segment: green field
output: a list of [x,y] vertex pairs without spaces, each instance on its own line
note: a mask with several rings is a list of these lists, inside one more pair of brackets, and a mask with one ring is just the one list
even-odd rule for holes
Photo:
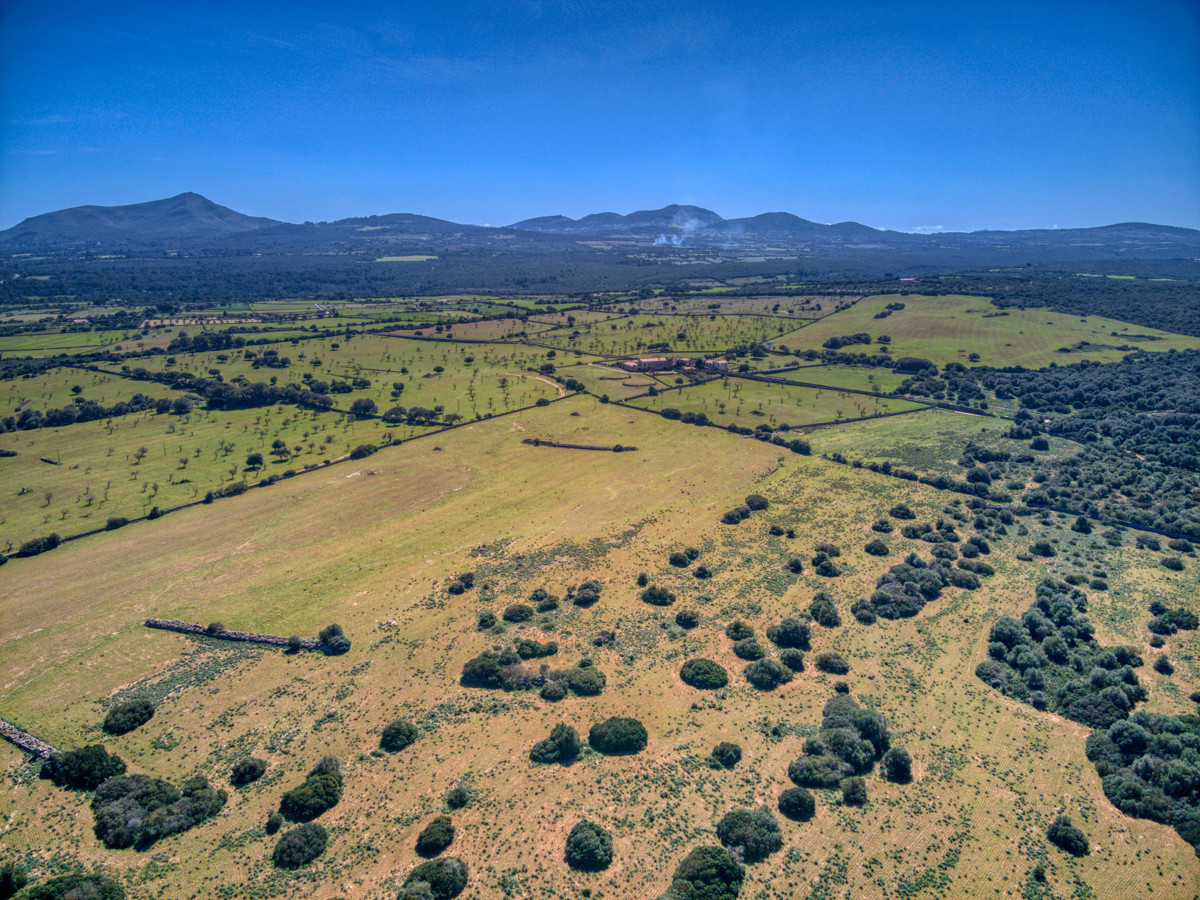
[[[1037,309],[996,310],[985,298],[958,296],[887,295],[867,298],[801,330],[780,337],[778,341],[792,349],[820,349],[827,338],[867,332],[873,339],[888,334],[891,356],[924,356],[940,366],[950,362],[971,363],[970,354],[979,354],[978,365],[1042,367],[1053,362],[1064,365],[1085,360],[1116,362],[1130,351],[1118,347],[1135,345],[1137,349],[1160,351],[1200,347],[1200,339],[1139,327],[1096,316],[1084,318]],[[904,302],[906,308],[882,320],[873,317],[892,302]],[[880,344],[845,346],[841,352],[880,353]],[[1060,353],[1060,348],[1077,348],[1085,341],[1093,345]],[[1133,341],[1130,334],[1152,338]]]
[[[1073,515],[1016,511],[1004,529],[981,523],[985,501],[851,465],[881,462],[922,475],[964,479],[967,442],[1012,458],[1033,452],[1008,419],[951,412],[885,396],[904,380],[889,369],[810,364],[782,375],[813,388],[727,377],[692,386],[684,373],[631,374],[592,354],[641,355],[661,341],[681,355],[746,346],[732,364],[766,369],[796,360],[748,346],[770,340],[800,351],[846,333],[890,334],[892,354],[1008,365],[1118,358],[1121,352],[1057,353],[1065,342],[1121,343],[1150,329],[1025,309],[1001,316],[982,298],[905,296],[905,310],[872,319],[895,296],[871,298],[806,326],[762,312],[826,314],[846,297],[730,297],[718,292],[667,298],[692,314],[566,309],[524,298],[447,297],[434,313],[429,299],[330,304],[336,317],[277,323],[287,340],[223,351],[144,355],[0,380],[0,417],[92,400],[109,405],[138,393],[174,399],[182,394],[132,372],[184,372],[229,383],[347,384],[331,411],[284,405],[129,414],[87,423],[0,433],[0,536],[0,553],[53,531],[65,537],[203,498],[208,491],[294,473],[255,489],[85,537],[0,567],[0,715],[65,749],[100,741],[134,772],[177,781],[201,774],[229,794],[217,816],[144,849],[107,850],[96,837],[87,793],[56,789],[24,752],[0,742],[0,863],[20,861],[40,878],[83,868],[117,876],[131,900],[393,897],[418,858],[414,842],[457,782],[472,786],[472,802],[454,813],[453,854],[471,869],[464,900],[661,898],[679,861],[696,845],[716,843],[715,821],[738,806],[772,809],[837,687],[886,718],[893,744],[912,753],[913,781],[898,785],[869,769],[865,807],[846,804],[837,789],[816,789],[812,820],[779,819],[783,849],[746,869],[744,900],[975,898],[1195,898],[1200,890],[1196,852],[1171,827],[1117,812],[1084,750],[1090,729],[996,691],[974,675],[998,616],[1022,616],[1045,576],[1083,586],[1098,641],[1135,647],[1147,711],[1191,715],[1200,678],[1200,631],[1181,631],[1151,645],[1149,602],[1197,611],[1195,550],[1139,547],[1136,530],[1105,524],[1083,533]],[[988,566],[977,589],[948,586],[913,617],[863,624],[851,611],[909,553],[929,561],[935,545],[871,525],[902,514],[957,530],[957,548],[988,530]],[[321,757],[341,759],[345,793],[320,818],[330,845],[313,865],[277,870],[265,821]],[[467,660],[522,638],[558,644],[556,654],[524,663],[529,677],[550,678],[588,658],[606,677],[602,693],[551,701],[534,690],[467,688],[459,679]],[[784,617],[804,617],[820,590],[830,595],[838,623],[811,622],[811,643],[789,681],[769,691],[752,688],[725,626],[738,619],[756,630],[770,659],[781,654],[763,635]],[[572,766],[532,764],[529,749],[561,722],[583,734],[609,716],[635,716],[649,732],[645,750],[623,757],[586,750]],[[353,643],[346,655],[298,653],[144,628],[148,616],[303,638],[336,621]],[[563,859],[566,834],[584,816],[612,832],[615,862],[602,872],[572,871]],[[345,414],[361,401],[433,409],[462,426],[393,446],[432,429]],[[460,314],[457,307],[511,314],[412,336],[360,333],[396,316],[423,323]],[[809,442],[812,453],[652,415],[665,407]],[[99,729],[108,707],[134,696],[153,700],[155,717],[120,737]],[[1075,859],[1048,844],[1045,826],[1066,812],[1090,839],[1091,855]],[[708,657],[730,673],[726,688],[700,692],[680,680],[682,663]],[[401,716],[419,727],[417,742],[394,754],[379,748],[384,725]],[[500,615],[541,587],[563,600],[518,623]],[[266,777],[240,789],[229,783],[232,763],[249,753],[268,763]],[[1054,437],[1020,471],[1078,452],[1078,445]],[[744,756],[732,770],[709,761],[716,742],[737,742]],[[307,316],[311,303],[254,304],[254,315]],[[603,586],[595,605],[579,607],[566,595],[587,578]],[[736,525],[721,520],[754,493],[768,504]],[[666,608],[642,602],[640,580],[676,595]],[[850,669],[832,676],[816,665],[820,654],[838,653]],[[1198,340],[1171,335],[1138,347],[1200,347]],[[815,553],[835,546],[834,569],[819,575]],[[472,588],[450,592],[454,577],[473,572]],[[1020,502],[1029,485],[994,484]],[[380,446],[364,459],[347,458],[362,443]],[[182,329],[171,326],[143,340],[164,342]],[[1054,545],[1049,557],[1026,552],[1040,540]],[[1173,674],[1148,665],[1167,651]],[[267,349],[288,363],[262,365]]]
[[834,388],[822,389],[783,386],[735,378],[727,378],[632,401],[640,407],[655,411],[673,407],[681,412],[704,413],[711,421],[723,426],[735,423],[743,427],[753,428],[760,424],[796,427],[819,423],[921,409],[921,405],[898,399],[879,398],[840,391]]

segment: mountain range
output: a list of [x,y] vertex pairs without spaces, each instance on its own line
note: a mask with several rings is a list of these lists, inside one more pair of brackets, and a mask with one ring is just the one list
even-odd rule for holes
[[727,219],[701,206],[675,205],[629,213],[600,212],[574,219],[559,215],[531,218],[500,228],[462,224],[415,214],[389,214],[302,225],[245,215],[190,192],[166,199],[125,206],[81,206],[31,217],[0,233],[0,246],[10,253],[49,249],[87,249],[120,244],[199,247],[208,252],[302,252],[324,247],[348,252],[407,241],[422,241],[429,247],[469,249],[504,238],[514,247],[578,246],[584,241],[595,249],[717,248],[736,253],[769,248],[773,252],[799,252],[815,256],[838,256],[901,252],[951,261],[966,252],[1005,256],[1025,254],[1063,259],[1200,257],[1200,230],[1144,223],[1125,223],[1092,228],[916,234],[878,229],[854,222],[825,225],[785,212],[770,212],[750,217]]

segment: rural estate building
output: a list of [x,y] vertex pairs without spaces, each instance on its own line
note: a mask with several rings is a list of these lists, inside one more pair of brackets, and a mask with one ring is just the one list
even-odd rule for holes
[[701,368],[710,371],[726,372],[729,368],[729,362],[725,359],[704,359],[701,364]]
[[670,370],[678,364],[686,364],[687,360],[683,358],[654,357],[626,360],[622,361],[617,365],[626,370],[632,372],[645,372]]

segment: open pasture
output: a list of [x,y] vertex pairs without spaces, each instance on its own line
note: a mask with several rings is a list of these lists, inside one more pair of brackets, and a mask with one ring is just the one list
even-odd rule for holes
[[[847,345],[840,352],[879,353],[882,346],[875,341],[881,335],[889,335],[892,357],[913,356],[927,358],[940,366],[953,362],[1001,367],[1019,365],[1035,368],[1055,363],[1065,365],[1085,360],[1111,362],[1119,360],[1133,348],[1154,351],[1200,347],[1200,339],[1146,328],[1096,316],[1080,317],[1038,309],[996,309],[986,298],[965,296],[906,295],[872,296],[805,328],[778,338],[791,349],[820,349],[829,338],[860,333],[871,335],[871,345]],[[881,320],[874,317],[890,304],[903,302],[906,307]],[[1063,353],[1059,348],[1078,348]],[[1129,335],[1144,336],[1136,340]]]
[[633,402],[638,406],[655,412],[674,407],[682,413],[702,413],[718,425],[737,424],[751,429],[762,423],[775,428],[785,424],[792,427],[920,409],[920,405],[904,400],[874,397],[840,391],[835,388],[822,389],[794,387],[735,378],[723,378],[698,386],[663,392],[655,397],[644,397]]
[[660,347],[665,343],[671,353],[683,354],[707,352],[719,353],[731,347],[774,339],[793,328],[795,323],[791,320],[766,316],[726,316],[713,313],[707,316],[655,315],[634,315],[586,325],[581,323],[537,334],[538,342],[581,351],[611,356],[653,355],[668,352]]
[[[8,850],[49,871],[57,854],[121,873],[133,900],[187,898],[227,884],[254,896],[387,896],[414,863],[414,836],[438,812],[444,791],[465,777],[477,799],[456,814],[453,852],[471,866],[468,896],[660,896],[676,863],[696,844],[714,842],[713,822],[737,805],[773,805],[838,680],[864,705],[887,716],[893,737],[913,754],[915,782],[896,786],[871,773],[866,809],[842,806],[832,791],[817,791],[817,815],[806,824],[782,820],[784,850],[747,870],[746,897],[1020,896],[1032,889],[1034,866],[1045,864],[1045,890],[1059,896],[1187,898],[1197,887],[1194,852],[1168,827],[1121,816],[1108,804],[1083,749],[1086,729],[1000,696],[971,675],[995,617],[1024,611],[1044,568],[1016,560],[1017,541],[998,543],[990,558],[999,571],[980,591],[949,590],[915,619],[860,625],[847,612],[889,565],[927,545],[891,534],[886,559],[863,553],[868,523],[901,499],[922,519],[965,514],[957,498],[707,429],[698,429],[581,398],[462,429],[437,440],[386,449],[367,460],[93,538],[0,569],[0,612],[0,712],[66,746],[89,741],[113,691],[147,691],[160,702],[156,716],[138,731],[105,741],[137,771],[162,776],[201,772],[223,786],[231,762],[249,751],[270,763],[266,779],[232,794],[222,815],[145,853],[100,849],[84,799],[31,778],[20,754],[0,747],[10,777],[0,790]],[[814,626],[810,655],[837,651],[852,667],[840,680],[807,666],[791,682],[764,694],[747,685],[723,627],[738,618],[758,631],[805,608],[818,588],[830,591],[842,615],[840,627]],[[502,693],[458,686],[458,672],[467,658],[519,635],[559,641],[555,667],[589,655],[608,680],[602,695],[550,704],[532,692]],[[342,758],[347,792],[322,818],[332,842],[320,864],[291,875],[272,870],[262,823],[286,790],[325,753]],[[141,628],[147,614],[305,636],[338,620],[355,644],[342,658],[239,650]],[[636,716],[651,734],[646,751],[629,757],[588,756],[570,767],[530,765],[528,748],[562,720],[582,731],[609,715]],[[538,586],[556,593],[591,576],[604,585],[600,602],[585,610],[567,603],[496,635],[476,631],[476,614],[525,599]],[[571,873],[561,858],[564,834],[584,815],[612,830],[617,861],[602,874]],[[1088,832],[1093,854],[1078,861],[1047,846],[1044,824],[1064,810]],[[707,656],[730,670],[728,689],[699,693],[678,681],[679,664],[693,656]],[[793,575],[782,565],[790,555],[808,557],[822,540],[839,545],[841,576]],[[381,726],[398,715],[418,723],[422,736],[399,755],[375,753]],[[588,444],[637,443],[636,453],[613,454],[524,446],[527,435]],[[1119,584],[1095,609],[1101,629],[1144,604]],[[718,516],[752,490],[770,497],[771,507],[737,526],[719,525]],[[674,608],[654,608],[637,600],[637,572],[679,595]],[[669,552],[693,545],[714,575],[706,581],[666,564]],[[710,768],[704,759],[719,739],[741,743],[745,757],[733,771]],[[477,572],[476,588],[457,597],[445,593],[447,579],[467,569]],[[1178,692],[1148,674],[1153,701],[1179,711]],[[679,607],[697,611],[700,626],[685,632],[672,623]],[[768,535],[769,523],[798,531],[796,540]],[[591,639],[608,630],[616,639],[596,648]],[[1100,552],[1088,540],[1077,546],[1081,557]]]

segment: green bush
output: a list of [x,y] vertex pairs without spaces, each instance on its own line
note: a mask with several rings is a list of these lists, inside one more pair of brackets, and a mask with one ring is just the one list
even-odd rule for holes
[[840,785],[842,793],[843,804],[849,806],[864,806],[867,800],[867,791],[865,781],[859,776],[844,778]]
[[1154,670],[1160,674],[1168,676],[1174,673],[1174,666],[1170,661],[1168,656],[1164,653],[1155,659],[1153,666]]
[[404,719],[396,719],[389,723],[383,730],[380,741],[380,747],[384,750],[390,752],[397,752],[406,748],[416,741],[419,736],[419,730],[413,723]]
[[710,757],[715,765],[727,769],[733,769],[742,759],[742,749],[738,744],[730,742],[720,742],[713,749]]
[[547,681],[541,688],[539,693],[541,698],[550,702],[558,702],[566,697],[568,689],[565,683],[561,681]]
[[701,690],[709,690],[723,688],[728,684],[728,676],[726,670],[716,662],[702,658],[694,658],[685,662],[681,668],[680,673],[681,680],[688,685]]
[[431,857],[436,856],[445,850],[454,840],[455,830],[450,817],[445,814],[437,817],[419,833],[416,843],[416,852],[423,857]]
[[851,612],[857,621],[865,625],[875,624],[878,617],[874,606],[869,599],[860,599],[855,601],[851,608]]
[[875,538],[868,542],[864,548],[868,554],[876,556],[887,556],[890,552],[888,547],[880,538]]
[[767,638],[781,648],[796,648],[804,650],[808,649],[810,645],[810,625],[796,618],[790,617],[782,620],[778,625],[768,627],[766,632]]
[[769,506],[768,500],[760,494],[751,494],[746,497],[744,502],[746,506],[755,511],[766,510]]
[[111,708],[105,718],[102,727],[105,732],[114,735],[123,735],[137,728],[152,718],[156,710],[151,700],[142,698],[119,704]]
[[95,819],[94,834],[109,849],[132,847],[144,850],[163,837],[188,830],[214,815],[223,808],[227,798],[225,792],[214,790],[205,778],[198,776],[188,779],[178,788],[169,782],[144,775],[126,775],[109,778],[96,789],[91,803]]
[[477,620],[477,629],[482,631],[490,629],[496,625],[497,621],[497,617],[494,612],[488,610],[484,610],[479,612]]
[[697,613],[691,610],[681,610],[676,614],[675,619],[676,624],[685,629],[689,630],[698,626],[699,622],[699,617]]
[[277,811],[273,811],[268,817],[264,827],[266,834],[273,835],[277,833],[283,825],[285,821],[284,817]]
[[758,690],[769,691],[792,680],[793,674],[788,668],[778,661],[769,659],[764,659],[752,663],[745,668],[743,674],[747,681]]
[[325,827],[315,823],[305,823],[292,829],[282,835],[276,845],[272,857],[274,865],[279,868],[294,869],[308,864],[323,854],[327,846],[328,836]]
[[341,655],[349,651],[351,647],[351,642],[345,635],[340,625],[332,623],[320,632],[318,638],[322,651],[328,655]]
[[1064,851],[1076,857],[1080,857],[1089,854],[1089,843],[1084,833],[1071,823],[1071,818],[1061,814],[1047,829],[1047,836],[1050,841]]
[[585,819],[579,822],[573,827],[566,840],[564,856],[567,863],[572,869],[584,871],[600,871],[608,868],[613,858],[612,836],[600,826]]
[[585,581],[575,590],[572,598],[575,605],[585,608],[591,606],[600,599],[602,587],[600,583],[594,579],[590,579]]
[[892,747],[884,755],[882,759],[883,772],[886,779],[899,784],[907,784],[912,780],[911,765],[911,756],[903,747]]
[[356,446],[349,454],[351,460],[357,460],[365,458],[377,452],[378,448],[376,445],[367,443]]
[[589,743],[596,751],[606,755],[626,755],[638,753],[645,748],[648,738],[646,730],[640,721],[632,718],[620,717],[613,717],[605,721],[593,725],[589,733]]
[[648,604],[658,606],[668,606],[674,603],[676,599],[675,595],[665,589],[655,585],[651,585],[641,592],[640,597],[642,601]]
[[90,791],[95,789],[108,778],[123,775],[126,770],[126,763],[118,756],[107,752],[103,746],[98,744],[51,755],[42,765],[40,772],[41,777],[51,780],[56,786]]
[[15,863],[9,862],[0,867],[0,900],[10,900],[14,895],[28,884],[28,875],[23,867]]
[[815,800],[811,792],[803,788],[793,787],[782,792],[778,801],[778,808],[785,817],[797,821],[808,821],[815,815]]
[[804,671],[804,652],[798,649],[790,648],[784,648],[779,651],[779,661],[795,675]]
[[732,646],[733,652],[738,658],[749,661],[761,660],[766,654],[765,650],[758,641],[756,637],[750,637],[734,642]]
[[127,896],[119,883],[103,874],[89,874],[79,873],[52,878],[42,883],[27,888],[19,895],[22,900],[123,900]]
[[520,623],[530,620],[534,615],[534,609],[527,604],[517,603],[509,606],[505,609],[502,615],[504,620],[511,623]]
[[737,900],[744,877],[744,869],[737,857],[723,847],[703,845],[693,849],[676,868],[671,885],[666,895],[671,900]]
[[230,783],[236,787],[242,787],[260,779],[267,769],[267,762],[252,756],[245,756],[234,763],[231,770]]
[[835,653],[827,652],[818,655],[816,665],[819,670],[826,672],[830,674],[843,675],[850,671],[850,665],[844,658]]
[[721,843],[748,863],[758,862],[782,848],[783,842],[779,825],[769,810],[764,807],[753,809],[737,809],[728,813],[717,823],[716,830]]
[[733,641],[739,641],[754,637],[754,629],[747,624],[741,621],[735,621],[727,625],[725,631],[726,636]]
[[818,591],[809,607],[809,612],[815,622],[825,627],[831,628],[840,626],[841,622],[839,613],[831,595],[824,591]]
[[595,696],[600,694],[606,686],[606,677],[601,671],[590,665],[585,667],[581,665],[566,671],[565,678],[567,685],[572,692],[580,696]]
[[468,868],[461,859],[454,857],[444,857],[424,862],[409,873],[398,896],[398,900],[451,900],[459,895],[465,889],[468,879]]
[[684,552],[677,551],[670,554],[669,561],[670,565],[679,568],[686,568],[690,565],[690,561],[688,557]]
[[576,729],[563,723],[559,723],[552,730],[549,737],[538,742],[531,749],[529,755],[532,762],[543,764],[560,763],[566,765],[576,760],[584,747]]
[[467,781],[461,780],[448,788],[443,797],[443,801],[447,809],[454,811],[470,806],[474,799],[474,792]]
[[304,783],[281,796],[280,811],[288,820],[304,822],[317,817],[337,804],[341,799],[343,784],[339,762],[335,757],[327,756],[320,761],[308,775]]

